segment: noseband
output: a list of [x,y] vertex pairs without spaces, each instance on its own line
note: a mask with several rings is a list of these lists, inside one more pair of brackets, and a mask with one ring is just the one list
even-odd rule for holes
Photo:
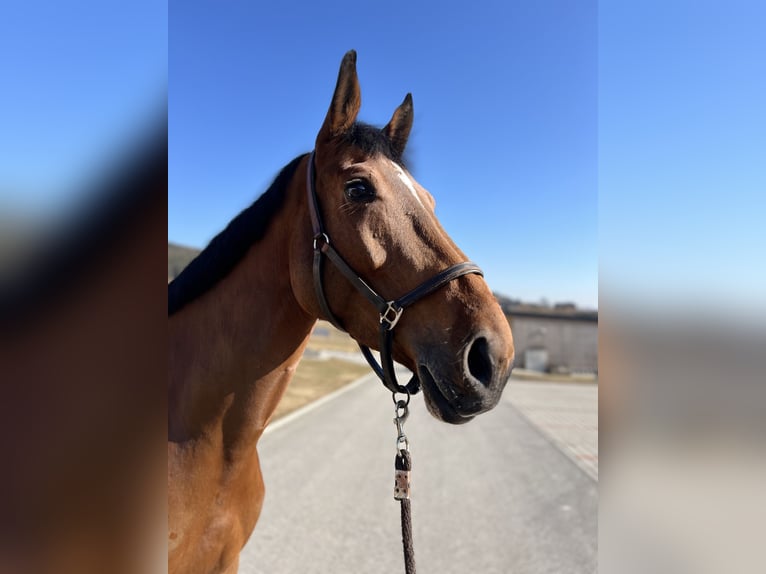
[[455,279],[468,274],[484,275],[481,269],[473,262],[464,262],[453,265],[427,280],[398,299],[387,301],[368,285],[346,262],[331,244],[330,239],[323,226],[315,186],[315,152],[311,151],[308,162],[307,179],[308,204],[313,230],[313,276],[315,292],[322,311],[326,318],[338,328],[345,331],[340,321],[331,311],[324,292],[322,277],[322,263],[325,256],[358,291],[378,309],[380,320],[380,350],[381,364],[378,364],[369,347],[357,342],[367,362],[386,387],[393,393],[416,394],[419,390],[419,382],[416,373],[406,385],[399,384],[396,378],[392,356],[393,332],[405,309]]

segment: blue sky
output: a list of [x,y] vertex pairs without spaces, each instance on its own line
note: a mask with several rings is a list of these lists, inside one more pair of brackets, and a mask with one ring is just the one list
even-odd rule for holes
[[0,177],[0,207],[44,217],[59,215],[73,206],[73,196],[93,176],[146,129],[149,117],[155,117],[166,96],[167,72],[167,10],[164,4],[155,0],[54,2],[50,0],[25,0],[21,2],[5,2],[0,12]]
[[251,2],[123,2],[30,0],[3,5],[0,28],[0,212],[30,211],[57,215],[72,205],[72,191],[143,126],[169,89],[170,125],[169,240],[201,247],[262,192],[282,165],[310,147],[325,113],[343,52],[357,48],[363,93],[362,119],[382,125],[408,90],[414,94],[416,120],[411,145],[415,176],[435,194],[442,223],[468,254],[485,268],[490,285],[497,291],[528,300],[573,300],[583,306],[596,306],[598,277],[603,292],[630,301],[677,302],[696,298],[715,305],[734,301],[749,310],[765,301],[763,195],[766,188],[766,39],[766,4],[754,0],[661,2],[648,0],[587,2],[554,1],[478,3],[458,9],[431,2],[371,4],[313,3],[303,7]]
[[750,0],[675,2],[644,0],[600,3],[599,9],[599,257],[602,294],[632,306],[682,309],[705,307],[752,317],[755,310],[766,313],[766,231],[764,201],[766,178],[766,3]]
[[584,307],[597,307],[597,15],[595,2],[484,2],[454,7],[442,2],[320,2],[297,6],[292,3],[171,1],[169,5],[169,122],[170,134],[168,239],[202,248],[232,217],[258,197],[283,165],[300,153],[309,151],[328,107],[342,54],[356,48],[363,103],[360,119],[382,126],[408,91],[413,93],[416,120],[410,142],[413,175],[437,198],[437,214],[446,229],[467,254],[484,268],[493,290],[526,300],[573,301]]
[[735,301],[749,309],[765,300],[763,194],[766,189],[766,36],[762,33],[766,4],[754,0],[661,2],[646,0],[587,2],[486,2],[455,8],[431,2],[371,4],[314,3],[301,7],[251,2],[120,2],[31,0],[4,5],[0,28],[0,212],[30,211],[56,215],[72,205],[72,191],[143,126],[169,89],[170,130],[169,240],[201,247],[262,192],[283,164],[310,147],[327,107],[343,52],[357,48],[363,95],[362,119],[382,125],[408,90],[414,94],[416,120],[411,142],[414,175],[435,194],[442,223],[468,254],[486,269],[489,282],[496,291],[528,300],[573,300],[583,306],[596,306],[598,277],[603,292],[631,301]]

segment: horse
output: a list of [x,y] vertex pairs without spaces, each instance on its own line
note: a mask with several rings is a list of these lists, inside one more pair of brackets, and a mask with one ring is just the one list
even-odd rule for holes
[[375,370],[393,391],[411,393],[421,386],[428,411],[439,420],[461,425],[497,405],[513,365],[514,351],[510,326],[481,274],[443,230],[434,213],[435,200],[411,175],[402,159],[414,118],[411,93],[406,96],[382,130],[356,120],[362,100],[356,68],[356,54],[353,50],[344,55],[329,108],[316,138],[314,152],[298,156],[283,168],[266,192],[230,222],[169,286],[168,477],[168,567],[170,574],[236,573],[239,554],[254,529],[265,495],[256,445],[290,381],[317,320],[325,318],[340,326],[365,349],[387,349],[392,358],[415,373],[406,387],[391,379],[392,361]]

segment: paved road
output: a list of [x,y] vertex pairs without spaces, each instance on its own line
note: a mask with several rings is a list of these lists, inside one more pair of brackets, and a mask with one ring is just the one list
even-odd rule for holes
[[506,398],[538,429],[550,439],[591,477],[598,480],[598,387],[593,384],[553,383],[543,382],[521,382],[512,379]]
[[[413,458],[413,498],[414,544],[420,574],[464,573],[565,574],[597,572],[597,484],[592,473],[563,446],[561,425],[540,431],[531,420],[544,414],[540,387],[511,382],[497,408],[460,428],[437,422],[426,411],[421,398],[416,396],[406,428]],[[266,498],[262,515],[251,540],[242,553],[240,570],[242,574],[339,573],[393,574],[403,572],[398,505],[392,498],[395,433],[392,402],[380,384],[371,377],[335,398],[270,430],[262,439],[259,447],[266,484]],[[541,392],[556,392],[551,386]]]

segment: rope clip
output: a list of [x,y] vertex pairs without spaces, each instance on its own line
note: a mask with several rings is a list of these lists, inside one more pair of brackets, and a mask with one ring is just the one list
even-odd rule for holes
[[408,405],[409,399],[409,395],[407,401],[401,400],[396,401],[395,406],[395,417],[393,421],[397,429],[397,437],[396,441],[397,451],[404,450],[409,450],[409,445],[408,440],[404,431],[404,424],[409,415]]

